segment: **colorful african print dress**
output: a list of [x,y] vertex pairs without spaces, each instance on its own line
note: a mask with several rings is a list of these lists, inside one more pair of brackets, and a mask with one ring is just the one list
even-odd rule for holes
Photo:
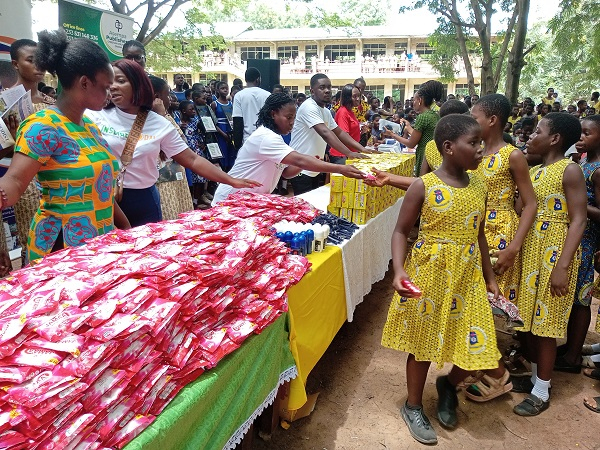
[[[27,262],[27,243],[29,232],[33,218],[39,206],[40,200],[40,191],[37,185],[35,176],[14,206],[15,218],[19,243],[21,247],[21,264],[24,268]],[[33,104],[34,112],[38,112],[55,104],[55,100],[47,95],[43,95],[43,102]]]
[[72,122],[55,108],[49,108],[28,117],[19,128],[14,151],[30,157],[42,164],[36,177],[43,191],[39,207],[33,219],[28,239],[28,254],[30,262],[40,258],[51,252],[61,230],[65,246],[78,246],[84,244],[85,240],[108,232],[114,229],[113,211],[113,188],[115,175],[118,171],[118,161],[110,152],[98,128],[87,117],[83,118],[83,126]]
[[[506,145],[497,152],[484,157],[476,172],[486,184],[488,194],[486,215],[485,232],[487,242],[490,250],[502,250],[506,249],[515,236],[519,223],[519,218],[514,208],[515,196],[517,188],[510,171],[509,159],[512,152],[519,149],[511,145]],[[519,253],[513,266],[500,276],[496,277],[500,289],[505,298],[516,303],[518,295],[518,289],[521,273],[521,253]]]
[[[588,218],[581,244],[582,257],[578,272],[575,293],[574,304],[582,306],[590,306],[592,298],[592,288],[594,284],[594,266],[593,261],[595,252],[599,250],[600,246],[600,224]],[[592,206],[597,207],[594,186],[592,179],[593,174],[600,166],[600,162],[586,163],[581,165],[586,183],[587,197],[587,204]],[[595,325],[599,328],[600,324]]]
[[479,229],[485,213],[486,187],[479,177],[472,175],[469,185],[464,188],[451,187],[438,178],[434,172],[421,177],[425,185],[425,198],[421,211],[421,220],[419,234],[405,265],[408,275],[423,293],[421,298],[409,299],[401,297],[396,293],[391,303],[383,333],[382,344],[387,347],[414,354],[417,360],[435,362],[439,365],[450,362],[466,370],[479,370],[497,367],[500,354],[497,348],[493,317],[487,298],[486,287],[481,267],[481,256],[478,244]]
[[525,239],[522,250],[522,270],[518,298],[518,306],[525,325],[519,331],[529,331],[538,336],[553,337],[557,338],[564,337],[572,305],[580,259],[577,254],[568,269],[568,280],[569,294],[563,297],[553,297],[550,293],[550,279],[552,271],[562,252],[570,221],[563,185],[563,175],[567,166],[573,163],[566,158],[547,166],[537,166],[529,170],[537,202],[538,212],[532,228]]
[[425,148],[425,159],[429,167],[430,171],[434,171],[438,169],[442,164],[443,158],[437,147],[437,146],[434,140],[430,140],[427,144]]

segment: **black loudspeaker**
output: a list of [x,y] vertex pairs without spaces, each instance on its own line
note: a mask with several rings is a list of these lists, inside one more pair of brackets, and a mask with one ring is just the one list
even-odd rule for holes
[[280,84],[280,61],[277,59],[249,59],[247,62],[247,68],[257,68],[261,74],[261,87],[271,93],[275,84]]

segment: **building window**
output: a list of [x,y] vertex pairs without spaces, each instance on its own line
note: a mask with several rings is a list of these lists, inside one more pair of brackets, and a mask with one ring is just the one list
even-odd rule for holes
[[405,42],[401,43],[395,43],[394,46],[394,54],[396,55],[400,55],[403,53],[407,53],[407,43]]
[[434,49],[435,48],[428,45],[430,44],[426,43],[418,43],[416,46],[416,54],[418,54],[421,58],[428,59],[431,54],[433,53]]
[[278,59],[282,60],[283,59],[289,59],[296,58],[298,55],[298,46],[282,46],[277,48],[277,55]]
[[270,47],[241,47],[241,60],[246,61],[250,59],[270,59]]
[[284,86],[284,90],[286,87],[290,92],[291,95],[297,94],[299,91],[299,86]]
[[169,83],[170,81],[167,73],[155,73],[153,75],[166,81]]
[[380,101],[380,103],[383,103],[384,97],[384,85],[368,85],[370,86],[366,86],[365,91],[366,92],[368,91],[372,93],[374,97],[378,98]]
[[415,84],[413,88],[413,96],[417,93],[420,88],[421,85],[419,84]]
[[[454,94],[457,96],[462,96],[462,97],[470,95],[469,94],[469,85],[467,84],[463,84],[457,83],[455,86],[455,90]],[[475,91],[478,92],[480,88],[480,86],[479,85],[475,85]]]
[[363,56],[369,56],[373,57],[386,54],[387,47],[386,44],[364,44],[363,47]]
[[405,96],[405,85],[403,84],[394,84],[396,85],[392,85],[392,95],[394,102],[401,101],[403,101]]
[[325,45],[324,55],[325,59],[329,59],[331,62],[336,61],[354,61],[356,57],[356,46],[353,44],[342,44],[338,45]]
[[304,90],[305,95],[310,96],[311,96],[310,86],[306,86],[305,85]]
[[204,85],[209,84],[210,80],[216,79],[218,81],[223,81],[227,82],[227,74],[223,73],[200,73],[199,76],[199,83],[206,84]]

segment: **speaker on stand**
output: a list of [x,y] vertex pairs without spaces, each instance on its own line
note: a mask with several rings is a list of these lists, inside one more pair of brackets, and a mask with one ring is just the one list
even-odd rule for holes
[[261,87],[271,93],[275,84],[280,84],[280,61],[277,59],[249,59],[247,62],[247,67],[250,68],[252,67],[258,69],[261,74]]

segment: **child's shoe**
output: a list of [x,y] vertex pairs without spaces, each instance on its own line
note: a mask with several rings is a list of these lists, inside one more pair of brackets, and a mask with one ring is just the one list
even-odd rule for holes
[[409,407],[406,402],[401,409],[401,415],[407,426],[412,437],[416,440],[421,443],[430,445],[437,444],[437,435],[424,411],[422,406],[418,407]]
[[458,405],[458,397],[456,391],[456,387],[450,383],[447,376],[439,376],[436,381],[436,387],[438,394],[438,402],[437,413],[438,419],[443,426],[449,429],[455,428],[457,424],[457,420],[456,409]]
[[549,401],[544,401],[533,394],[529,394],[521,403],[515,406],[513,410],[517,415],[524,416],[536,416],[547,409],[548,409],[549,405]]

